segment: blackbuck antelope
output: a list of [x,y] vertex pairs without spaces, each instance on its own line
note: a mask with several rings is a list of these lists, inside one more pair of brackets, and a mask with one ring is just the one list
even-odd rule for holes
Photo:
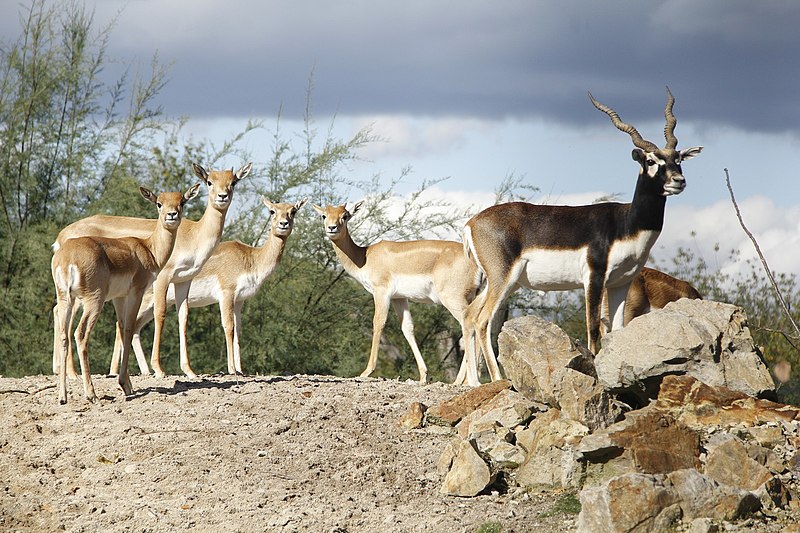
[[58,385],[58,398],[61,405],[67,402],[66,376],[67,372],[67,357],[71,358],[70,326],[75,300],[82,304],[83,314],[75,333],[79,356],[85,397],[94,403],[97,398],[91,379],[88,355],[88,343],[93,328],[106,301],[113,300],[122,341],[121,369],[118,380],[125,394],[129,395],[133,393],[128,371],[128,361],[135,320],[145,289],[152,284],[159,272],[167,262],[172,253],[185,202],[198,195],[199,183],[184,193],[162,193],[157,197],[148,189],[141,187],[140,191],[143,197],[157,206],[159,217],[151,234],[145,238],[128,237],[118,238],[94,237],[78,237],[63,241],[52,258],[51,269],[57,296],[56,313],[59,380]]
[[[639,274],[633,278],[626,296],[624,307],[624,319],[623,323],[626,327],[632,319],[648,313],[653,309],[662,309],[666,304],[682,298],[697,299],[702,299],[701,294],[689,283],[649,267],[643,267]],[[607,300],[604,300],[604,324],[607,330],[609,325],[607,321],[608,313]]]
[[[219,242],[223,229],[227,211],[232,202],[235,185],[249,174],[253,163],[248,163],[238,170],[208,171],[198,164],[193,164],[193,171],[208,187],[208,204],[200,221],[184,220],[178,230],[178,236],[173,253],[153,284],[153,297],[151,306],[139,310],[137,321],[149,314],[155,317],[155,329],[151,359],[151,365],[157,377],[165,376],[160,363],[160,343],[166,312],[167,291],[171,283],[175,296],[174,300],[178,312],[180,341],[180,367],[188,377],[197,377],[190,366],[187,345],[188,295],[192,281],[213,252]],[[152,233],[157,221],[150,219],[96,215],[75,222],[60,232],[53,246],[55,251],[68,239],[81,236],[98,236],[112,238],[131,236],[142,238]],[[74,375],[73,362],[69,359],[67,371]],[[118,332],[115,351],[119,351],[120,341]],[[148,373],[147,368],[139,368],[144,373]]]
[[[241,331],[241,315],[244,303],[255,295],[280,262],[287,239],[293,231],[295,214],[307,201],[307,197],[295,203],[274,203],[263,197],[263,202],[270,212],[270,232],[265,242],[258,248],[236,241],[226,241],[219,243],[213,253],[193,280],[189,290],[188,303],[190,308],[204,307],[215,303],[219,304],[222,325],[225,332],[228,374],[242,373],[239,342]],[[147,370],[147,364],[138,332],[153,318],[152,312],[139,317],[134,329],[133,346],[140,369]],[[152,291],[145,293],[142,308],[152,310]],[[115,350],[110,373],[116,374],[119,350]],[[167,305],[174,303],[174,291],[167,291]]]
[[486,278],[486,286],[468,308],[465,319],[467,356],[475,362],[475,337],[482,348],[492,380],[501,378],[492,348],[489,325],[503,300],[519,286],[548,291],[581,288],[585,290],[588,347],[596,354],[599,333],[603,293],[607,289],[612,328],[623,326],[623,306],[630,283],[646,262],[650,250],[662,229],[667,196],[680,194],[686,185],[680,164],[700,153],[701,147],[678,150],[674,129],[677,122],[672,111],[674,98],[667,89],[665,148],[659,149],[654,143],[644,140],[635,127],[623,122],[614,110],[589,97],[595,107],[609,116],[614,126],[630,135],[635,147],[631,157],[641,165],[632,203],[611,202],[580,206],[554,206],[515,202],[492,206],[472,217],[464,228],[464,251],[476,261]]
[[[359,202],[349,212],[345,205],[321,207],[313,204],[314,209],[321,215],[326,236],[332,241],[335,252],[345,271],[362,285],[374,297],[373,337],[368,364],[361,377],[369,376],[376,368],[380,340],[391,304],[399,317],[403,334],[415,357],[421,383],[427,382],[427,368],[415,340],[413,322],[409,307],[409,301],[443,305],[463,327],[463,314],[476,292],[480,283],[480,274],[475,264],[464,256],[462,244],[453,241],[423,240],[397,242],[393,241],[381,241],[368,246],[357,246],[350,235],[347,224],[364,202]],[[464,369],[463,364],[457,380],[465,378],[470,385],[479,385],[476,364]]]

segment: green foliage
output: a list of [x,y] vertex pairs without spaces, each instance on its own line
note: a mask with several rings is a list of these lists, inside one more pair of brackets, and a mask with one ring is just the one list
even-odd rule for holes
[[476,533],[502,533],[503,529],[502,523],[496,521],[487,522],[482,524],[476,529]]
[[549,517],[557,515],[576,515],[580,513],[581,509],[581,504],[576,494],[569,492],[561,495],[554,505],[552,509],[539,515],[541,517]]

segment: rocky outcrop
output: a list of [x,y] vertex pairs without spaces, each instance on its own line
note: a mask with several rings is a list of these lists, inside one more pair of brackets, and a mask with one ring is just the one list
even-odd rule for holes
[[[711,531],[719,522],[735,520],[754,512],[800,511],[800,407],[770,402],[771,382],[763,361],[752,345],[742,310],[714,302],[692,301],[690,306],[673,304],[633,321],[626,329],[606,337],[596,361],[556,327],[532,316],[508,321],[500,335],[500,359],[509,380],[479,387],[427,411],[426,420],[445,420],[454,425],[453,438],[439,461],[443,492],[463,497],[492,490],[494,483],[537,491],[580,490],[581,512],[577,531],[661,531],[683,521],[698,530]],[[670,335],[638,330],[643,364],[625,331],[649,317]],[[636,402],[650,401],[632,410],[628,407],[634,389]],[[671,350],[683,356],[664,356]]]
[[755,397],[773,396],[774,383],[761,354],[754,345],[743,310],[733,305],[710,301],[682,299],[668,304],[664,309],[641,316],[622,329],[614,331],[602,339],[602,347],[594,361],[598,378],[604,389],[633,398],[641,406],[657,395],[661,379],[666,375],[690,375],[709,386],[720,386]]

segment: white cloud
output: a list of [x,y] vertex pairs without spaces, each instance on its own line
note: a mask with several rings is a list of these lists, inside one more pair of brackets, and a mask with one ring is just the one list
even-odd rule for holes
[[[702,208],[680,205],[668,206],[664,229],[652,253],[658,260],[668,260],[674,256],[680,246],[702,256],[711,265],[718,265],[727,272],[745,271],[744,263],[747,259],[758,260],[754,246],[741,227],[730,202],[721,201]],[[764,196],[755,196],[737,201],[745,224],[754,236],[771,269],[783,273],[800,273],[800,232],[797,227],[800,216],[800,205],[784,207],[776,205],[774,201]],[[732,249],[740,252],[740,259],[736,263],[730,260],[729,253]],[[720,251],[717,255],[714,251],[717,243]]]
[[375,143],[365,149],[364,153],[369,160],[388,157],[405,158],[414,158],[429,157],[458,150],[466,144],[469,136],[475,134],[486,135],[497,122],[467,118],[429,118],[404,115],[363,115],[352,118],[354,131],[369,127],[373,134],[383,139],[385,142]]

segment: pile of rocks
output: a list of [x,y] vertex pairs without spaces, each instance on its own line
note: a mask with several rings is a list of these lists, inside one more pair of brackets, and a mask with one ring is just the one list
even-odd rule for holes
[[753,344],[742,309],[711,301],[681,300],[632,321],[629,326],[605,337],[596,359],[553,324],[531,316],[507,321],[499,338],[499,359],[509,379],[484,385],[429,409],[416,404],[402,421],[408,428],[423,425],[453,426],[454,436],[442,453],[438,467],[443,479],[442,492],[467,498],[503,485],[537,491],[580,490],[581,509],[577,531],[659,531],[682,521],[698,531],[712,531],[720,521],[739,520],[757,511],[762,518],[800,511],[800,408],[774,403],[774,383],[760,353]]

